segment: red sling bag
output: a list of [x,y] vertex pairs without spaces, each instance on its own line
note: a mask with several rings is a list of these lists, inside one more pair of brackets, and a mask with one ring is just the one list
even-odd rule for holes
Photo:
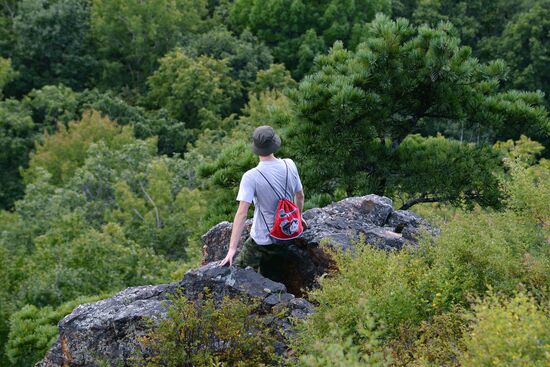
[[273,225],[270,229],[268,224],[260,208],[259,211],[263,219],[269,234],[273,238],[280,241],[286,241],[294,239],[300,236],[303,232],[303,228],[300,211],[296,204],[292,200],[288,199],[289,194],[287,190],[288,180],[288,166],[285,160],[283,158],[286,168],[286,174],[284,192],[284,196],[280,195],[279,193],[269,181],[263,173],[258,169],[258,171],[267,182],[279,199],[275,213],[275,217]]

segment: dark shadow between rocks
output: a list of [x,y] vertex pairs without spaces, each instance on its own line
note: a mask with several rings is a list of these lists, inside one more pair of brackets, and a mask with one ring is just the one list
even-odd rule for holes
[[334,263],[330,256],[318,246],[313,246],[297,240],[295,244],[289,245],[287,253],[281,256],[275,256],[260,265],[260,273],[264,276],[277,282],[283,283],[286,287],[288,292],[298,297],[302,297],[307,296],[307,291],[317,285],[317,278],[325,273],[335,269]]

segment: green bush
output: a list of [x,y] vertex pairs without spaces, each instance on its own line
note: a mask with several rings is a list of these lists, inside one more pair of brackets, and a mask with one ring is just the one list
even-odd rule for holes
[[26,305],[12,315],[10,319],[10,325],[9,340],[7,344],[7,355],[11,363],[15,366],[30,366],[42,359],[57,337],[58,333],[57,323],[65,316],[71,312],[78,305],[99,300],[101,297],[96,296],[92,297],[81,297],[63,304],[56,308],[49,306],[39,308],[33,305]]
[[142,347],[149,352],[138,354],[134,359],[134,366],[148,367],[167,366],[182,367],[233,366],[237,367],[274,365],[275,361],[274,348],[274,339],[261,316],[254,315],[253,310],[258,306],[236,299],[224,298],[220,304],[216,306],[213,299],[207,295],[196,302],[191,302],[184,296],[180,294],[171,297],[171,304],[168,309],[168,318],[161,320],[159,324],[151,327],[149,334],[140,340]]
[[[447,225],[442,226],[442,233],[436,238],[425,236],[418,248],[406,248],[399,252],[386,252],[362,243],[356,244],[354,251],[333,253],[339,274],[320,279],[321,287],[309,294],[318,305],[316,311],[305,323],[299,325],[298,337],[293,344],[304,362],[322,364],[335,353],[346,357],[363,354],[384,353],[394,357],[393,365],[417,365],[424,366],[455,365],[462,349],[462,331],[465,326],[464,311],[469,309],[472,299],[484,297],[491,289],[505,296],[512,296],[518,291],[526,290],[540,300],[547,299],[550,282],[550,249],[546,242],[548,232],[539,220],[541,204],[518,195],[513,197],[514,207],[502,212],[492,212],[479,209],[469,212],[457,212]],[[507,179],[519,188],[535,193],[545,188],[534,180],[526,180],[514,174]],[[380,343],[373,351],[368,336],[376,334]],[[323,350],[315,346],[318,341],[333,347]],[[365,324],[372,325],[368,334],[361,333]]]
[[476,296],[484,294],[490,285],[499,292],[509,293],[519,288],[526,288],[533,291],[545,288],[550,280],[547,274],[550,270],[549,253],[542,230],[534,224],[514,212],[493,213],[476,210],[470,213],[457,214],[449,225],[443,227],[441,235],[435,241],[427,241],[422,247],[421,253],[427,267],[422,278],[424,293],[430,298],[435,309],[448,310],[455,304],[467,304],[470,296]]
[[474,306],[473,325],[470,332],[465,338],[465,345],[466,349],[460,360],[462,366],[481,367],[492,366],[529,367],[541,367],[550,365],[550,321],[548,308],[539,307],[533,298],[520,293],[508,300],[498,298],[493,296]]
[[392,366],[424,367],[433,366],[459,367],[458,358],[464,350],[462,336],[467,327],[466,322],[466,314],[463,308],[456,308],[448,312],[436,315],[432,318],[422,321],[419,326],[402,325],[399,330],[399,336],[391,341],[387,344],[388,352],[392,357]]
[[[374,318],[368,316],[370,311],[366,310],[364,316],[354,324],[356,335],[350,335],[350,330],[343,327],[334,322],[328,321],[328,330],[326,335],[317,339],[312,343],[307,346],[307,353],[301,356],[298,361],[298,365],[306,367],[358,367],[362,366],[381,367],[389,365],[390,360],[380,349],[381,343],[380,338],[381,332]],[[359,308],[366,305],[362,304]]]

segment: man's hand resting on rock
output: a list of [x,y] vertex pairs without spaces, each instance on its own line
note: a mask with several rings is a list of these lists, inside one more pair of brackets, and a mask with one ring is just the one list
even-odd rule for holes
[[227,264],[229,264],[229,266],[231,266],[233,262],[233,257],[235,256],[236,250],[237,249],[234,249],[230,248],[225,258],[219,262],[218,266],[222,267],[223,266]]
[[227,254],[225,258],[218,263],[220,267],[228,264],[231,266],[237,249],[237,245],[241,238],[247,215],[248,210],[250,203],[244,201],[240,201],[239,206],[234,218],[231,235],[229,247]]

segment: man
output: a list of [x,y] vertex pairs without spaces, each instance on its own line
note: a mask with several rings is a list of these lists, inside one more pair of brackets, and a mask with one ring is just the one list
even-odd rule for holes
[[[259,162],[256,167],[247,171],[242,177],[237,198],[239,206],[234,219],[229,248],[226,257],[220,262],[218,266],[232,265],[238,243],[241,237],[250,204],[254,203],[255,207],[253,221],[249,238],[245,241],[242,251],[235,260],[236,265],[240,267],[250,266],[258,270],[261,264],[273,256],[284,254],[287,245],[283,243],[273,243],[273,239],[269,235],[269,230],[272,226],[275,218],[277,203],[281,196],[285,196],[289,199],[293,196],[301,214],[304,202],[304,195],[302,186],[296,166],[292,160],[275,158],[274,154],[280,147],[281,141],[271,126],[259,126],[253,133],[252,151],[259,156]],[[301,219],[303,224],[305,229],[305,222]]]

